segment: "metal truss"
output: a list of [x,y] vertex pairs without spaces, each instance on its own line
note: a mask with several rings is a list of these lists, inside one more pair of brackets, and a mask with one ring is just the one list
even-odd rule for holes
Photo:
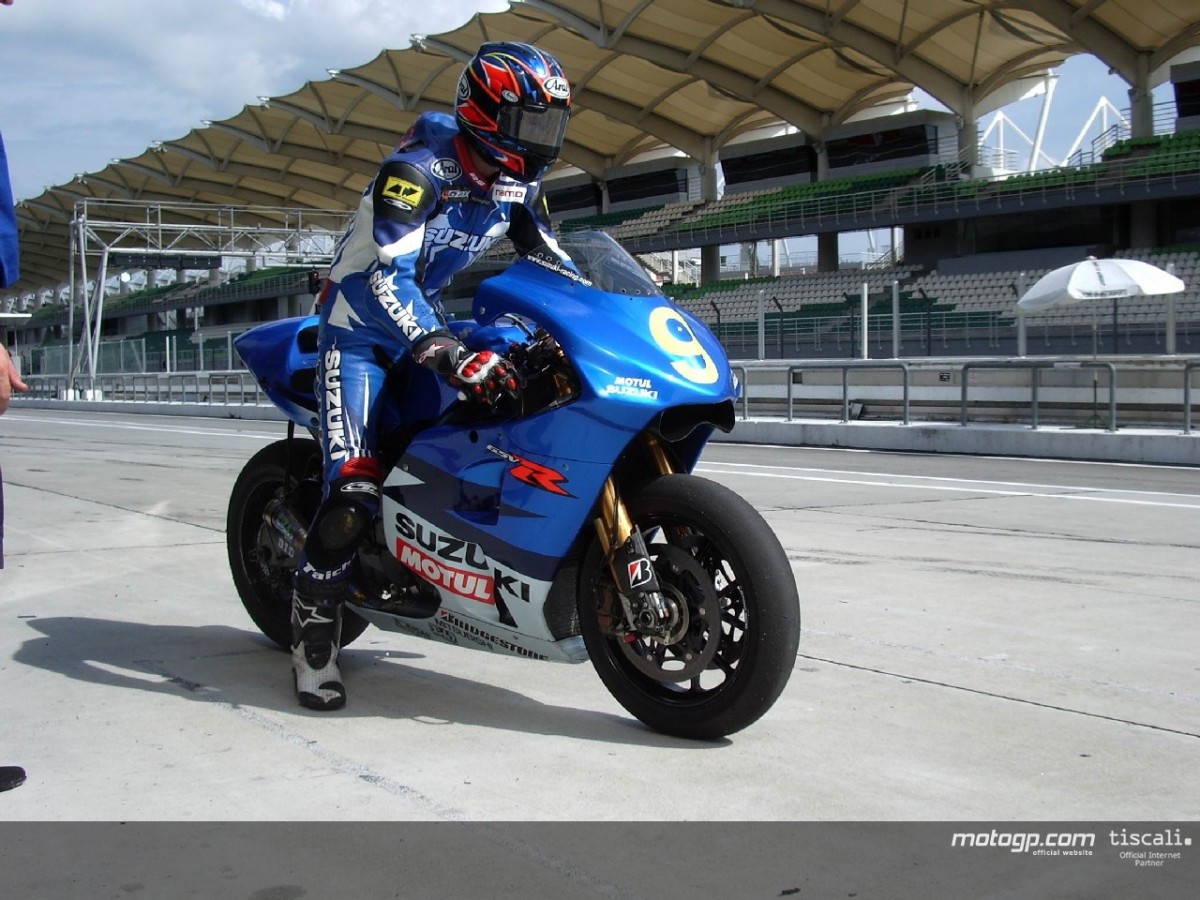
[[[95,379],[109,269],[160,269],[191,270],[220,268],[224,259],[268,256],[288,263],[318,265],[330,261],[336,244],[352,218],[353,211],[249,206],[83,199],[75,204],[71,227],[70,301],[68,308],[68,334],[72,346],[68,369],[73,376],[86,358],[89,377]],[[74,358],[74,309],[79,305],[85,322],[80,337],[78,359]]]

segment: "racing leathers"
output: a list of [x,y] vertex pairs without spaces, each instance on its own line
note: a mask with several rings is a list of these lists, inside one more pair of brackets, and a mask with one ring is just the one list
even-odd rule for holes
[[[324,470],[323,500],[311,526],[298,564],[293,619],[293,645],[300,645],[307,625],[329,626],[351,590],[351,567],[358,541],[378,511],[381,473],[377,455],[377,426],[386,372],[407,355],[435,369],[469,392],[472,380],[490,374],[499,357],[474,359],[448,332],[439,296],[452,278],[506,233],[521,255],[539,248],[565,260],[551,232],[538,182],[522,183],[503,175],[489,178],[478,172],[453,116],[429,112],[421,117],[385,161],[363,195],[352,223],[338,245],[321,301],[318,351],[317,387]],[[297,686],[302,702],[322,685],[318,682]]]

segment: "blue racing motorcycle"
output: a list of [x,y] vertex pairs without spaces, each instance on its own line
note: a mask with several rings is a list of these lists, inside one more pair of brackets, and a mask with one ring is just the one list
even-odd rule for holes
[[[695,739],[716,739],[751,725],[769,709],[786,686],[796,658],[800,626],[796,580],[776,535],[751,505],[727,488],[691,474],[713,429],[732,430],[739,387],[719,342],[702,323],[664,297],[639,264],[607,236],[593,231],[562,242],[579,272],[533,253],[480,284],[473,302],[474,320],[451,325],[467,346],[504,352],[524,382],[520,404],[497,415],[465,402],[433,372],[407,361],[389,375],[394,402],[384,426],[382,513],[356,558],[357,584],[368,596],[348,609],[341,634],[344,646],[371,624],[387,630],[535,660],[575,663],[588,659],[619,704],[659,732]],[[316,434],[316,316],[261,325],[238,338],[237,349],[266,394],[289,418],[289,435],[254,455],[235,482],[227,515],[227,546],[233,577],[244,605],[257,626],[281,647],[289,647],[293,569],[321,492],[319,444],[296,429]]]

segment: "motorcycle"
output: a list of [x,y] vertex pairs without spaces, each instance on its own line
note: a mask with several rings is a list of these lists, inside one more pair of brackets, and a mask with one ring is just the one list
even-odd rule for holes
[[[480,283],[473,299],[473,318],[450,326],[471,349],[503,352],[524,384],[519,405],[492,414],[467,401],[435,374],[408,360],[389,373],[390,407],[382,424],[382,511],[355,558],[357,586],[366,599],[347,605],[340,639],[345,647],[371,623],[381,629],[533,660],[591,664],[614,698],[631,714],[659,733],[710,741],[736,732],[759,720],[785,689],[796,658],[801,623],[795,578],[777,536],[751,505],[728,488],[691,474],[713,429],[732,430],[740,388],[720,344],[703,323],[667,299],[637,262],[605,234],[591,231],[561,242],[579,271],[534,252]],[[256,453],[236,479],[227,515],[227,548],[234,582],[250,618],[279,647],[291,647],[290,613],[295,562],[321,495],[321,449],[316,439],[296,437],[297,428],[318,436],[316,315],[259,325],[236,339],[237,350],[268,397],[289,419],[288,436]]]

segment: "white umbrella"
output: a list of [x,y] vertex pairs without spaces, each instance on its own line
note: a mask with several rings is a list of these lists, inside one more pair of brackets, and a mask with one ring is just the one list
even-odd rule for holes
[[1064,305],[1076,304],[1089,300],[1116,300],[1130,297],[1178,293],[1185,289],[1185,283],[1175,276],[1151,264],[1131,259],[1089,259],[1053,270],[1037,281],[1018,301],[1018,307],[1023,310],[1039,310]]

